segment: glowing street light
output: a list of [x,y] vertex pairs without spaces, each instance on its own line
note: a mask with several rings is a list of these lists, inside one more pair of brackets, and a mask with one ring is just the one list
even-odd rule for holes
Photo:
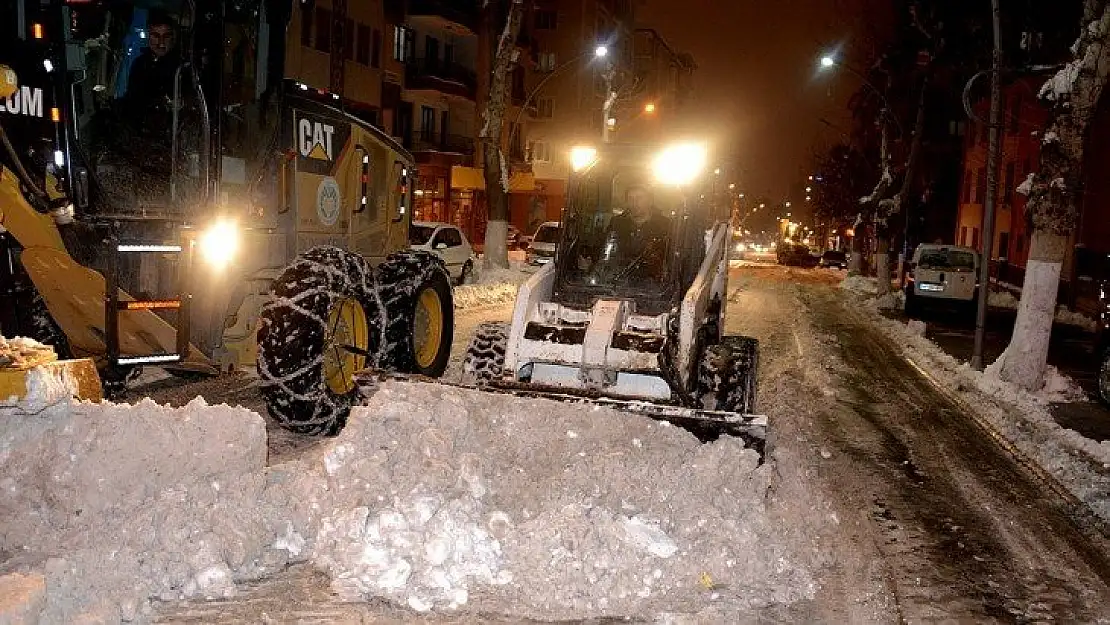
[[813,187],[807,186],[805,189],[806,192],[809,193],[811,192],[812,188]]
[[[792,205],[790,201],[786,201],[784,205],[786,208],[790,208]],[[788,214],[789,216],[789,213]]]
[[825,68],[829,68],[836,65],[836,60],[831,56],[827,55],[820,58],[820,63],[821,67]]
[[721,171],[722,170],[718,167],[714,169],[714,174],[716,175],[720,175]]
[[736,185],[734,184],[736,183],[730,183],[729,185],[729,189],[732,190],[734,190]]
[[644,105],[644,112],[648,114],[653,114],[656,110],[656,105],[652,102],[650,102]]
[[597,45],[594,51],[594,56],[597,58],[604,58],[608,56],[609,51],[607,45]]

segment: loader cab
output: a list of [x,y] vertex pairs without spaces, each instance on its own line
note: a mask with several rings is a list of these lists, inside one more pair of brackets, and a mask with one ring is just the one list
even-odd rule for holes
[[180,1],[137,0],[129,2],[90,2],[54,8],[68,26],[53,33],[67,49],[58,71],[69,76],[68,95],[61,103],[70,140],[68,146],[76,194],[89,214],[123,214],[156,215],[191,221],[202,210],[215,187],[212,141],[217,110],[219,73],[203,61],[205,42],[197,40],[199,14],[195,3]]
[[634,302],[639,313],[653,315],[670,311],[681,299],[693,280],[705,254],[705,233],[713,218],[704,199],[703,179],[698,176],[679,184],[660,177],[655,163],[661,149],[654,146],[632,145],[608,145],[583,164],[585,156],[579,156],[578,170],[571,176],[567,201],[562,217],[563,227],[557,250],[553,296],[558,303],[587,310],[599,299],[622,299]]

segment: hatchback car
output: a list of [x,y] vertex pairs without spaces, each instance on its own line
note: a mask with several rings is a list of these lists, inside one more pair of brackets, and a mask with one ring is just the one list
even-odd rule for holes
[[830,268],[835,267],[841,269],[848,269],[848,258],[846,253],[842,251],[832,250],[828,250],[823,253],[819,262],[819,266],[825,268]]
[[905,288],[905,309],[908,316],[916,316],[925,305],[945,304],[961,306],[970,314],[974,313],[978,299],[978,273],[980,265],[980,255],[974,248],[933,244],[922,244],[917,247],[912,258]]
[[474,265],[474,252],[464,233],[455,226],[450,224],[429,222],[413,222],[409,230],[410,249],[430,251],[440,257],[444,262],[451,277],[459,284],[463,284],[473,271]]
[[547,264],[554,260],[557,242],[560,234],[560,222],[546,222],[537,229],[529,245],[526,260],[529,265],[542,265]]

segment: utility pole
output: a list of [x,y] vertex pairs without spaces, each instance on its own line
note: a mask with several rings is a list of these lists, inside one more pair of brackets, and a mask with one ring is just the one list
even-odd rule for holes
[[[994,46],[991,71],[991,98],[989,122],[989,148],[987,168],[987,194],[985,202],[981,262],[978,279],[979,283],[975,338],[971,366],[980,371],[984,369],[983,356],[983,347],[987,306],[989,293],[990,262],[993,243],[1000,150],[1001,108],[1001,86],[1000,79],[1002,56],[1000,37],[1000,11],[999,0],[991,0]],[[969,99],[965,89],[965,107],[969,107]],[[974,76],[969,83],[974,81]],[[968,115],[974,119],[974,115]]]

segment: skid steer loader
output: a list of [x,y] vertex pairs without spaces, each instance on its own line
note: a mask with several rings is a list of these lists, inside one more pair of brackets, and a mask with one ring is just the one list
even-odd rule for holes
[[[143,365],[162,366],[175,375],[209,375],[255,363],[270,412],[282,426],[306,434],[333,433],[341,429],[356,392],[352,372],[365,366],[438,377],[447,366],[453,323],[453,299],[447,269],[435,255],[407,250],[416,162],[407,150],[376,126],[373,111],[324,87],[355,84],[344,78],[345,39],[337,36],[331,64],[291,77],[286,68],[287,47],[302,45],[290,21],[315,7],[290,0],[15,0],[0,4],[0,62],[10,93],[0,106],[0,288],[0,331],[5,336],[29,336],[55,346],[57,353],[94,359],[107,392],[119,392]],[[343,2],[335,9],[335,23],[349,23]],[[384,11],[380,4],[351,5],[351,11]]]
[[479,327],[464,356],[464,377],[489,390],[598,402],[682,424],[699,433],[729,432],[740,435],[761,450],[766,431],[766,417],[755,415],[758,345],[756,339],[723,334],[727,300],[729,227],[727,214],[718,214],[706,200],[705,149],[695,143],[661,147],[608,144],[601,148],[576,148],[555,261],[542,268],[519,288],[511,323],[488,323]]

